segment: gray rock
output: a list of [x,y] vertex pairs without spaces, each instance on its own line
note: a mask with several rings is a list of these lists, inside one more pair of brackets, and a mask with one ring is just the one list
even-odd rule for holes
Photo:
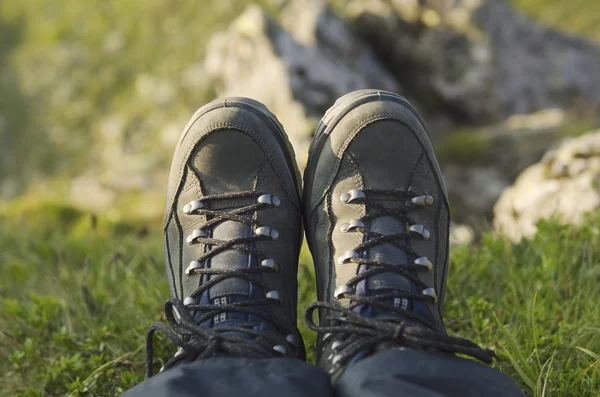
[[478,122],[498,121],[515,114],[528,114],[546,108],[570,108],[579,100],[597,107],[600,103],[600,51],[597,46],[585,40],[554,31],[530,20],[501,0],[472,1],[468,0],[432,0],[418,1],[353,0],[348,7],[357,29],[399,81],[402,86],[428,107],[447,113],[459,121]]
[[504,189],[510,185],[510,181],[496,168],[492,165],[488,166],[467,166],[463,167],[453,164],[443,166],[443,171],[447,186],[450,202],[454,208],[453,215],[453,219],[472,225],[476,225],[481,222],[481,219],[490,219],[493,206],[502,193]]
[[588,212],[600,209],[600,130],[567,140],[550,152],[538,163],[529,167],[518,177],[513,186],[503,193],[494,208],[494,225],[497,231],[516,241],[535,234],[537,221],[555,216],[565,223],[579,223]]
[[305,163],[307,151],[316,121],[342,95],[361,88],[378,88],[392,90],[397,88],[394,80],[377,61],[369,49],[353,36],[343,21],[333,14],[324,1],[311,0],[293,3],[283,13],[283,18],[297,35],[293,35],[273,20],[258,6],[249,6],[241,16],[231,24],[228,30],[214,36],[209,43],[204,68],[208,77],[214,81],[220,96],[250,96],[266,104],[282,121],[298,155],[300,164]]

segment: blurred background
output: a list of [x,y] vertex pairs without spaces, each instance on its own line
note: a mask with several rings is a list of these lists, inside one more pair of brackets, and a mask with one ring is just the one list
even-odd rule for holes
[[[600,296],[600,130],[600,2],[591,0],[104,0],[0,0],[0,377],[0,396],[114,396],[143,380],[146,326],[164,317],[163,301],[170,295],[163,266],[162,217],[168,169],[178,136],[195,110],[217,96],[248,95],[265,103],[283,123],[303,167],[313,131],[326,110],[343,94],[363,87],[395,91],[411,100],[426,118],[448,187],[453,218],[449,289],[445,316],[449,331],[496,350],[502,358],[494,365],[509,374],[532,396],[590,396],[600,389],[600,306],[594,297]],[[299,319],[315,295],[314,272],[308,250],[302,250],[299,272]],[[314,359],[314,335],[300,322],[310,361]],[[163,338],[157,342],[156,358],[167,358],[174,350]]]
[[[314,125],[336,98],[358,88],[378,88],[396,91],[413,101],[427,119],[447,179],[456,221],[476,227],[493,222],[493,209],[501,194],[525,168],[537,162],[564,138],[578,136],[598,127],[600,95],[600,4],[582,0],[355,0],[347,1],[287,0],[205,0],[193,2],[174,0],[122,1],[118,0],[87,1],[10,0],[0,3],[0,196],[4,201],[25,195],[58,197],[85,209],[142,216],[161,214],[166,173],[177,138],[194,110],[219,95],[249,95],[266,103],[283,122],[303,164]],[[507,203],[499,216],[510,215]],[[512,229],[511,219],[500,222]]]

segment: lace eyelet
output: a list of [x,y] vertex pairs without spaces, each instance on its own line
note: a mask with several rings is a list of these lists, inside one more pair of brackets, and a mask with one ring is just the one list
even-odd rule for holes
[[262,236],[267,237],[272,240],[277,240],[279,237],[279,233],[278,231],[267,226],[259,226],[261,227],[257,227],[254,231],[254,234],[258,236]]
[[262,261],[261,262],[261,266],[262,268],[271,269],[271,270],[276,272],[279,271],[279,266],[277,262],[276,262],[272,259],[266,259]]
[[195,270],[203,269],[204,267],[204,263],[197,261],[191,261],[189,265],[185,270],[185,273],[188,277],[189,276],[193,274]]
[[289,344],[296,348],[300,347],[301,346],[301,342],[300,338],[297,335],[291,334],[286,337],[286,339]]
[[339,300],[343,298],[343,295],[353,293],[353,288],[348,285],[342,285],[338,287],[337,287],[334,292],[334,299]]
[[429,260],[427,257],[422,257],[415,259],[413,263],[424,268],[428,271],[430,271],[433,269],[433,265]]
[[266,195],[261,195],[257,200],[258,203],[263,204],[269,205],[275,207],[279,207],[281,204],[281,200],[278,196],[269,194],[264,194]]
[[436,292],[433,288],[426,288],[426,289],[422,291],[422,294],[429,297],[433,298],[433,301],[436,303],[438,298]]
[[281,297],[279,291],[275,290],[274,290],[267,292],[265,296],[267,300],[272,301],[276,303],[281,303]]
[[331,345],[331,349],[333,350],[337,350],[338,348],[342,343],[341,341],[338,340],[334,341]]
[[186,297],[183,302],[184,306],[186,306],[186,307],[191,305],[195,305],[197,303],[195,299],[191,297]]
[[338,262],[339,264],[343,264],[348,263],[349,260],[355,258],[359,258],[359,254],[356,252],[352,250],[348,250],[350,251],[346,251],[342,256],[338,258]]
[[340,228],[340,229],[343,233],[347,233],[354,232],[365,227],[365,223],[359,220],[352,220],[349,222],[343,223]]
[[187,243],[190,245],[194,244],[199,238],[204,238],[208,237],[207,232],[202,229],[195,229],[197,230],[193,230],[191,234],[186,238]]
[[193,201],[188,204],[186,204],[183,208],[183,212],[188,215],[193,213],[199,209],[205,208],[204,207],[204,203],[201,201]]
[[418,234],[425,240],[429,240],[431,236],[430,232],[424,226],[424,225],[417,224],[415,225],[411,225],[408,229],[410,232]]
[[287,350],[284,346],[280,345],[277,345],[273,347],[273,350],[277,352],[282,355],[287,355]]
[[434,200],[433,196],[429,195],[421,195],[415,197],[411,199],[411,202],[419,206],[429,206],[433,205],[434,201]]
[[366,198],[366,194],[362,191],[354,189],[348,192],[344,193],[340,196],[340,201],[345,204],[348,204],[353,202],[359,200]]

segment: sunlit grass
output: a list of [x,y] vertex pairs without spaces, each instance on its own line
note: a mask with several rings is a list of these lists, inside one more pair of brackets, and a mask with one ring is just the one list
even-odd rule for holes
[[[150,323],[163,317],[163,304],[169,294],[164,268],[160,220],[116,223],[56,204],[37,207],[10,206],[0,217],[0,363],[2,395],[115,395],[143,380],[145,331]],[[494,365],[513,377],[532,396],[591,396],[590,390],[600,390],[600,306],[597,301],[600,294],[600,245],[598,233],[599,217],[578,228],[562,226],[552,223],[542,224],[536,238],[515,245],[487,234],[478,246],[458,248],[452,254],[445,319],[451,333],[469,338],[496,351],[502,359]],[[314,274],[308,252],[304,249],[300,261],[300,320],[304,309],[314,298]],[[314,334],[299,322],[309,349],[309,360],[314,360]],[[174,348],[161,338],[156,356],[167,360]],[[17,208],[18,214],[6,214]]]
[[536,20],[553,27],[575,34],[583,35],[600,42],[600,3],[595,1],[581,0],[510,0],[511,3],[526,14]]

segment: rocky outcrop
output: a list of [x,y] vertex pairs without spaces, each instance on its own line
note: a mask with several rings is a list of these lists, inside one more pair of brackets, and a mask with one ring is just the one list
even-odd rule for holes
[[516,241],[535,233],[537,221],[555,216],[565,223],[577,223],[589,212],[600,209],[600,130],[566,141],[545,155],[542,161],[526,169],[517,179],[514,185],[503,193],[494,208],[494,224],[497,231]]
[[338,97],[355,90],[365,88],[376,88],[396,90],[397,86],[391,74],[385,70],[367,47],[349,31],[345,23],[330,10],[323,0],[302,0],[294,3],[283,12],[282,18],[290,28],[289,32],[271,18],[258,6],[250,6],[231,25],[228,30],[214,36],[209,43],[204,66],[207,76],[215,83],[219,96],[250,96],[266,104],[283,122],[301,163],[305,162],[308,147],[316,122]]
[[[593,107],[600,104],[600,74],[600,55],[598,48],[582,39],[567,36],[532,22],[500,0],[474,1],[433,0],[421,1],[352,0],[345,9],[351,25],[334,14],[324,0],[288,1],[280,16],[281,25],[269,17],[257,6],[251,6],[225,31],[218,34],[210,41],[204,66],[205,74],[216,84],[218,95],[250,95],[265,103],[278,115],[286,128],[302,164],[306,159],[306,152],[314,125],[339,96],[356,89],[371,87],[397,91],[415,101],[427,120],[435,140],[458,126],[497,123],[504,126],[503,120],[510,116],[572,107],[579,99]],[[449,179],[460,179],[458,199],[474,214],[490,214],[494,202],[522,169],[538,160],[551,143],[549,138],[539,139],[540,134],[548,137],[556,131],[526,127],[521,138],[519,128],[510,128],[507,134],[494,127],[482,129],[493,133],[486,135],[499,150],[491,154],[482,167],[465,169],[449,164],[446,168]],[[471,186],[478,195],[469,194]],[[483,190],[479,186],[488,181]]]
[[412,94],[422,103],[451,115],[455,120],[482,123],[501,120],[510,115],[531,113],[548,108],[570,108],[581,102],[596,107],[600,106],[600,52],[597,46],[585,40],[560,33],[533,22],[501,0],[427,0],[423,1],[353,0],[347,6],[356,28],[398,80],[401,86]]
[[[217,12],[210,28],[189,19],[184,10],[166,21],[160,15],[146,14],[143,18],[161,26],[156,36],[141,34],[128,36],[128,22],[103,21],[112,30],[98,29],[100,36],[86,39],[78,28],[56,38],[51,45],[40,47],[36,41],[27,37],[28,47],[19,52],[22,23],[0,27],[9,46],[3,45],[0,54],[8,61],[0,66],[0,166],[0,198],[13,197],[27,191],[43,194],[55,188],[60,195],[68,194],[79,205],[97,210],[109,208],[128,194],[147,195],[162,190],[171,154],[183,126],[194,109],[217,96],[250,96],[263,102],[281,119],[294,146],[301,166],[305,163],[311,136],[318,121],[339,96],[359,88],[377,88],[399,92],[413,102],[424,116],[441,159],[456,220],[473,226],[481,216],[491,220],[493,204],[524,168],[538,161],[567,121],[563,112],[580,103],[593,110],[600,101],[600,64],[598,48],[582,39],[562,34],[532,22],[500,0],[287,0],[275,15],[253,4],[230,23]],[[225,22],[228,27],[211,38],[205,34]],[[463,130],[471,131],[466,145],[461,144]],[[335,13],[327,4],[344,4]]]

